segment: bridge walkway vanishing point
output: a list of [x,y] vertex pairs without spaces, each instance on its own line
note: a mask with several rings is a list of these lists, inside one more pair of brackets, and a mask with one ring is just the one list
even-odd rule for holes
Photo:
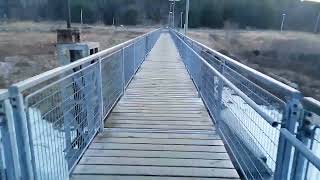
[[72,180],[97,179],[188,179],[240,179],[233,165],[205,107],[198,95],[197,91],[181,59],[169,33],[162,33],[159,39],[127,89],[125,94],[115,107],[107,119],[105,125],[105,130],[95,138],[75,169],[72,175]]

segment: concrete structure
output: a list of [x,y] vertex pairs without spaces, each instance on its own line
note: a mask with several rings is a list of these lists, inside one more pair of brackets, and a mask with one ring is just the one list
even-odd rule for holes
[[62,65],[66,65],[77,60],[87,56],[92,55],[98,52],[99,50],[99,43],[95,42],[79,42],[81,43],[65,44],[58,44],[56,45],[57,49],[58,59],[60,64]]

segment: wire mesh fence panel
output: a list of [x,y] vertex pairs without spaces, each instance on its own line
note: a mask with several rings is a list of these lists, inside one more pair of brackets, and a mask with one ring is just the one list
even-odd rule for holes
[[203,72],[202,79],[201,94],[210,112],[215,120],[217,120],[220,118],[219,115],[219,111],[221,107],[221,94],[219,94],[219,89],[222,83],[220,79],[212,73],[209,72],[211,72],[209,68],[206,66],[202,66],[202,74]]
[[277,154],[279,135],[279,129],[273,127],[268,123],[254,109],[247,104],[245,100],[240,97],[234,90],[226,86],[225,86],[222,93],[223,107],[223,111],[221,112],[222,120],[233,130],[236,135],[240,137],[247,147],[262,160],[263,160],[272,171],[276,170],[275,169]]
[[220,69],[222,61],[213,55],[209,52],[204,50],[200,50],[199,53],[199,55],[205,59],[208,63],[216,69]]
[[234,84],[239,89],[244,93],[257,104],[260,106],[263,111],[267,114],[274,120],[278,122],[281,122],[283,118],[283,115],[285,112],[286,103],[269,92],[265,90],[239,73],[230,67],[228,66],[224,66],[224,76]]
[[33,93],[29,94],[25,97],[26,109],[31,146],[33,157],[34,171],[34,175],[36,179],[64,179],[69,176],[69,172],[73,167],[98,130],[100,125],[101,112],[99,110],[100,105],[99,101],[100,90],[98,84],[99,69],[98,63],[95,63],[83,68],[82,67],[74,68],[72,73],[62,75],[54,82],[46,85]]
[[134,49],[135,45],[133,44],[131,44],[123,49],[124,57],[124,65],[125,83],[126,87],[134,75],[135,71],[135,67],[134,62],[135,64]]
[[145,55],[146,49],[146,42],[145,38],[140,38],[140,39],[136,41],[135,46],[135,71],[137,71],[143,61],[144,61],[145,57],[146,53]]
[[[4,147],[6,144],[6,138],[5,136],[7,135],[6,128],[3,123],[4,123],[5,119],[4,114],[0,114],[0,179],[4,179],[5,177],[6,164],[5,163],[5,156]],[[4,108],[4,101],[2,100],[0,100],[0,109]]]
[[[192,43],[190,39],[179,39],[174,34],[173,37],[188,71],[199,91],[201,96],[214,120],[221,122],[228,129],[227,138],[233,142],[229,142],[237,145],[235,150],[240,155],[246,153],[247,158],[239,158],[248,178],[259,179],[263,179],[267,177],[271,177],[275,169],[277,156],[279,136],[279,128],[274,128],[258,113],[261,111],[275,121],[281,122],[284,111],[285,103],[233,70],[212,54],[206,51],[201,50],[202,48]],[[256,106],[253,108],[247,103],[247,99],[243,99],[237,92],[241,91],[243,95],[253,100]],[[225,79],[235,86],[230,87],[215,73],[219,72],[222,74]],[[203,62],[200,58],[206,58],[207,63]],[[259,108],[259,112],[255,110]],[[234,88],[238,89],[235,92]]]
[[122,50],[118,50],[112,54],[102,58],[101,61],[102,84],[102,88],[103,106],[104,104],[103,112],[104,118],[107,116],[111,109],[120,97],[122,95],[124,87],[124,77],[123,70],[124,66],[123,61],[123,52]]
[[[314,129],[313,139],[311,141],[310,149],[316,156],[320,158],[320,128],[318,127]],[[317,180],[320,176],[320,170],[313,165],[313,164],[308,161],[307,164],[307,166],[306,179],[311,180]]]

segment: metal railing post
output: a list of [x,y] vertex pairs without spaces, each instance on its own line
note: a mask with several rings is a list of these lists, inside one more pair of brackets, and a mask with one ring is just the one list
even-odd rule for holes
[[133,63],[134,75],[136,72],[136,40],[133,44]]
[[9,91],[10,95],[10,101],[12,108],[13,117],[15,121],[16,136],[17,146],[18,144],[19,163],[21,167],[21,177],[24,179],[30,180],[34,180],[35,178],[35,166],[33,155],[32,139],[32,135],[29,128],[29,122],[26,115],[24,103],[23,96],[19,91],[17,87],[13,86],[14,87],[10,87]]
[[103,132],[104,128],[104,104],[103,93],[103,89],[102,82],[103,84],[102,77],[102,61],[100,57],[98,60],[98,74],[97,72],[98,80],[99,97],[99,101],[100,105],[99,105],[101,117],[101,124],[99,130],[99,132]]
[[[290,178],[290,176],[292,165],[293,152],[293,148],[292,146],[285,137],[281,134],[280,134],[277,153],[276,165],[275,169],[274,178],[276,180],[286,180]],[[301,111],[300,94],[298,95],[293,95],[293,97],[287,103],[286,109],[284,115],[283,122],[282,120],[281,128],[284,128],[288,130],[291,134],[295,135],[297,124],[299,120]]]
[[91,76],[91,72],[89,72],[83,75],[84,85],[84,101],[85,105],[84,108],[85,108],[87,124],[88,128],[83,130],[87,133],[89,134],[89,136],[85,135],[85,144],[88,144],[90,140],[90,138],[96,131],[95,126],[94,128],[95,122],[94,123],[95,120],[94,107],[95,105],[93,101],[95,95],[96,97],[96,94],[99,98],[99,91],[100,93],[99,89],[97,93],[95,90],[97,90],[94,88],[100,88],[96,86],[99,84],[97,83],[96,83],[98,79],[97,77],[99,73],[99,70],[95,67]]
[[145,42],[146,44],[145,45],[145,49],[144,60],[145,60],[149,51],[148,50],[149,39],[149,35],[145,35],[147,36],[144,38],[146,38]]
[[3,173],[4,177],[1,178],[6,178],[7,180],[11,180],[22,179],[21,173],[21,169],[19,159],[17,140],[16,137],[15,122],[13,118],[12,106],[11,105],[9,99],[3,100],[5,101],[0,102],[0,116],[1,122],[0,129],[1,127],[0,133],[1,131],[2,145],[3,157],[2,161],[4,161],[5,165],[6,165]]
[[122,56],[121,54],[122,58],[122,87],[123,85],[122,90],[122,95],[126,94],[125,93],[125,87],[126,89],[125,80],[125,60],[124,53],[124,49],[123,47],[121,52]]
[[[303,110],[300,117],[296,138],[307,147],[311,148],[312,139],[313,139],[315,135],[314,130],[313,124],[308,120],[309,116],[309,112],[305,110]],[[304,180],[307,172],[307,160],[299,151],[295,151],[294,157],[292,165],[291,179],[294,180]]]
[[[217,121],[218,124],[220,120],[222,120],[221,116],[223,104],[223,96],[222,98],[223,93],[223,89],[224,83],[222,79],[219,79],[218,84],[218,107],[217,112],[218,110],[217,114],[218,116],[216,121]],[[222,61],[220,65],[220,70],[219,70],[222,75],[224,75],[225,67],[225,61]]]

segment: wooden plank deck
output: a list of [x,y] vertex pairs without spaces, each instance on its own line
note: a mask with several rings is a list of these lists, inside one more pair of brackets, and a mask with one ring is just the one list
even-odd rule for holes
[[125,94],[114,109],[105,124],[106,130],[97,136],[73,172],[72,180],[79,180],[92,179],[99,180],[106,179],[145,180],[149,179],[162,180],[167,179],[171,180],[184,179],[240,179],[230,160],[220,136],[216,133],[215,128],[201,100],[197,95],[197,91],[189,76],[169,34],[164,32],[129,86]]

